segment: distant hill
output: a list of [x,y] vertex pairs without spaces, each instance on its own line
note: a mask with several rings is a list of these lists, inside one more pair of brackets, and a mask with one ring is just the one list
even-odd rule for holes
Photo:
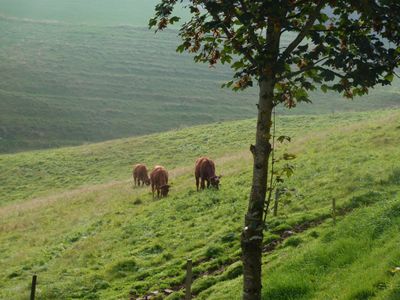
[[[230,70],[224,67],[210,69],[205,65],[196,65],[189,56],[175,53],[178,40],[176,31],[169,30],[155,36],[146,26],[148,18],[152,15],[155,0],[118,1],[118,5],[109,0],[72,1],[62,0],[0,0],[0,153],[73,145],[157,132],[191,125],[254,117],[257,93],[254,89],[241,94],[220,88],[221,84],[230,78]],[[397,105],[400,101],[400,88],[396,85],[357,102],[341,105],[340,110],[362,110]],[[338,110],[339,95],[314,94],[315,105],[301,105],[292,113],[330,113]]]

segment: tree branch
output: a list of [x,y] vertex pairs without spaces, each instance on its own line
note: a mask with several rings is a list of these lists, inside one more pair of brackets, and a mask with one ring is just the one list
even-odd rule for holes
[[320,66],[315,66],[315,68],[319,69],[319,70],[331,72],[336,76],[343,79],[347,77],[346,76],[330,69],[327,69]]
[[248,50],[246,49],[239,43],[235,40],[235,33],[230,31],[227,27],[222,21],[217,14],[213,14],[209,13],[213,18],[215,21],[219,22],[222,29],[228,38],[232,41],[232,45],[236,48],[236,50],[243,54],[254,66],[258,66],[256,61]]
[[283,53],[282,52],[281,60],[283,60],[287,57],[288,57],[291,52],[299,45],[307,34],[317,18],[319,13],[325,4],[327,0],[320,0],[314,10],[310,15],[309,20],[308,20],[303,28],[295,39],[291,42]]
[[313,69],[314,68],[319,68],[321,67],[316,65],[319,63],[320,63],[325,60],[329,58],[329,56],[325,56],[327,57],[324,57],[312,64],[308,65],[308,66],[303,68],[298,71],[294,72],[291,72],[290,76],[288,76],[284,79],[289,79],[297,76],[303,73]]

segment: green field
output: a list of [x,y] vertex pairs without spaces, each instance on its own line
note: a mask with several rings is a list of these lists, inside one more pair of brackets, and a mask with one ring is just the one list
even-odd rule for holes
[[[196,65],[189,56],[175,53],[178,40],[176,31],[170,30],[156,35],[146,27],[148,18],[152,15],[155,0],[129,0],[118,1],[118,5],[109,0],[72,1],[60,0],[0,0],[0,153],[10,153],[23,150],[59,147],[152,133],[194,125],[253,117],[258,93],[254,90],[237,94],[225,89],[220,89],[220,85],[231,78],[230,70],[221,66],[213,70],[204,65]],[[338,95],[317,93],[313,95],[314,105],[301,105],[291,113],[330,113],[340,111],[357,111],[396,106],[400,101],[400,87],[397,81],[394,86],[378,90],[370,95],[354,102],[344,102]]]
[[[255,120],[247,120],[212,124],[146,136],[77,147],[0,155],[0,266],[0,299],[27,299],[31,274],[38,273],[38,299],[127,299],[131,290],[140,296],[159,291],[158,299],[166,298],[164,289],[171,288],[176,291],[167,299],[181,299],[185,259],[193,258],[195,279],[193,290],[198,299],[240,299],[241,274],[239,236],[247,203],[251,178],[251,159],[247,146],[253,139]],[[293,197],[282,199],[279,215],[269,219],[265,245],[280,241],[264,255],[264,299],[399,299],[400,291],[399,255],[400,203],[399,187],[400,181],[399,150],[400,136],[400,110],[382,110],[370,112],[331,114],[315,116],[279,116],[277,122],[280,132],[293,136],[293,143],[279,147],[297,154],[295,175],[286,184],[296,190]],[[170,170],[172,189],[168,198],[153,201],[148,188],[133,188],[130,177],[131,165],[141,161],[149,165],[163,164]],[[205,153],[215,159],[218,173],[224,175],[220,191],[196,192],[193,175],[194,160]],[[337,226],[333,226],[330,211],[332,199],[336,199],[338,210]]]

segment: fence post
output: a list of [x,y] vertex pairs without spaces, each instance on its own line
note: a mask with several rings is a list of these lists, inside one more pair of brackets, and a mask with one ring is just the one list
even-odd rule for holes
[[187,263],[186,277],[185,288],[185,300],[191,300],[192,296],[191,293],[192,275],[192,260],[188,258]]
[[30,300],[34,300],[35,298],[36,285],[37,279],[37,275],[33,275],[32,280],[31,289]]
[[334,197],[332,200],[332,212],[333,224],[336,225],[336,200]]

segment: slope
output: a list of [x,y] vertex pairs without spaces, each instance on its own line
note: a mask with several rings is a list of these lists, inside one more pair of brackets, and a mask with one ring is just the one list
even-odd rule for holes
[[[52,150],[1,156],[9,164],[1,173],[18,165],[34,168],[53,169],[58,172],[65,168],[64,177],[72,181],[53,191],[50,181],[62,186],[59,176],[47,175],[47,180],[34,181],[35,176],[16,176],[15,181],[6,181],[10,189],[6,193],[14,196],[0,207],[0,262],[3,267],[0,271],[0,299],[23,299],[27,295],[30,275],[34,272],[39,275],[39,295],[41,299],[68,298],[100,299],[124,299],[132,289],[138,295],[173,287],[177,291],[168,298],[180,298],[186,257],[193,257],[195,279],[193,289],[200,299],[222,299],[221,291],[233,300],[240,290],[239,235],[249,190],[251,162],[247,149],[255,121],[240,121],[199,127],[145,137],[53,151],[58,154],[52,157]],[[313,117],[286,116],[278,119],[282,132],[294,136],[294,142],[287,147],[298,155],[296,174],[287,184],[297,189],[295,196],[283,202],[278,217],[270,219],[266,243],[278,240],[281,234],[305,224],[322,225],[313,230],[317,233],[305,232],[288,240],[264,258],[269,270],[274,269],[274,276],[267,276],[266,298],[273,298],[275,286],[280,293],[287,290],[288,300],[294,292],[305,297],[329,295],[352,280],[351,276],[333,286],[327,284],[339,272],[337,266],[364,275],[362,258],[367,256],[373,267],[367,269],[375,274],[385,288],[378,290],[389,295],[396,293],[397,277],[386,276],[383,271],[396,264],[396,253],[391,250],[396,243],[392,236],[398,222],[396,211],[398,204],[398,189],[399,171],[396,165],[399,155],[400,128],[398,122],[400,113],[397,109],[365,113],[328,115]],[[147,188],[132,189],[131,182],[127,180],[130,163],[144,160],[147,164],[164,163],[171,171],[173,186],[170,197],[158,201],[152,200]],[[196,156],[207,152],[216,158],[218,171],[224,174],[222,189],[218,191],[195,192],[192,175],[193,161]],[[332,246],[341,253],[341,245],[351,249],[354,242],[364,249],[372,249],[368,255],[357,252],[347,260],[340,255],[329,255],[329,265],[325,257],[326,249]],[[332,198],[336,199],[339,208],[348,215],[341,218],[336,230],[332,230],[329,219]],[[32,196],[48,194],[39,198],[31,198],[27,191],[13,192],[26,180],[34,189]],[[378,264],[372,260],[379,255],[379,246],[385,242],[387,258]],[[95,180],[78,176],[80,172],[90,172],[106,168],[94,176]],[[289,285],[304,275],[301,270],[306,270],[307,277],[297,286]],[[93,157],[102,157],[104,165],[93,165]],[[56,163],[61,156],[72,164],[68,166]],[[364,234],[376,229],[381,233],[370,238]],[[361,219],[366,224],[352,231],[353,224],[362,224]],[[341,239],[354,239],[353,244],[344,244]],[[80,156],[84,165],[74,164]],[[31,163],[34,154],[39,164]],[[88,186],[94,182],[103,184]],[[88,185],[77,189],[80,184]]]

